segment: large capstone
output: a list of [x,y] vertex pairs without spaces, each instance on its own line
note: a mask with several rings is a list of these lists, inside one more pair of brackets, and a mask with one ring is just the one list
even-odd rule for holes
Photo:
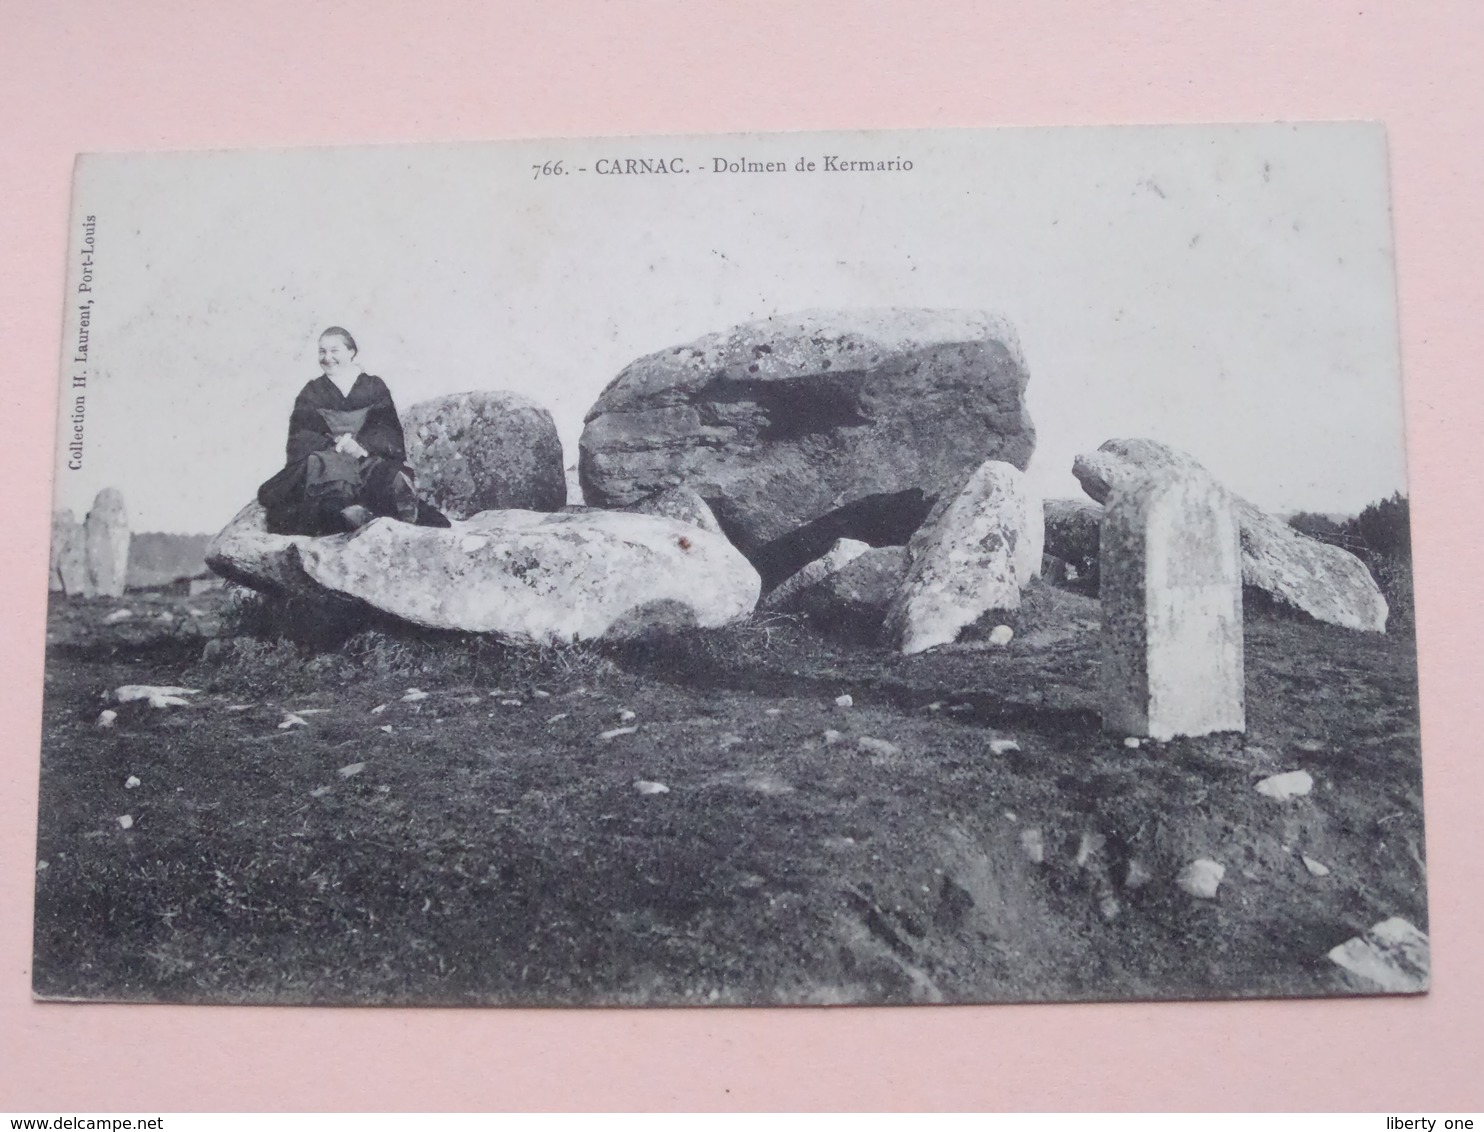
[[[1366,564],[1350,552],[1303,535],[1278,518],[1223,488],[1241,527],[1242,583],[1265,593],[1278,605],[1301,611],[1316,619],[1353,629],[1384,632],[1389,608]],[[1103,503],[1120,484],[1162,470],[1209,476],[1203,466],[1188,454],[1151,439],[1106,441],[1096,452],[1076,457],[1073,471],[1091,498]]]
[[501,509],[555,511],[567,503],[561,444],[552,417],[545,408],[518,394],[498,390],[452,394],[413,404],[402,415],[408,462],[416,474],[419,494],[451,518],[463,519],[484,510]]
[[642,357],[623,369],[588,413],[580,447],[580,475],[585,500],[598,506],[623,508],[669,487],[688,484],[706,500],[730,538],[757,566],[769,586],[786,578],[845,536],[878,545],[905,544],[938,500],[954,493],[987,458],[1025,468],[1034,450],[1035,433],[1024,403],[1027,370],[1013,329],[988,314],[960,311],[882,309],[808,312],[750,322]]
[[1102,618],[1102,710],[1104,727],[1119,734],[1160,739],[1245,730],[1242,600],[1238,525],[1228,494],[1205,473],[1163,469],[1147,476],[1124,478],[1110,494],[1101,530],[1100,599]]
[[909,569],[883,624],[887,643],[908,655],[957,640],[961,631],[991,613],[1007,613],[1019,610],[1021,589],[1016,572],[1017,551],[1025,530],[1028,501],[1022,471],[1009,464],[990,460],[979,467],[955,496],[941,501],[907,546]]
[[124,594],[129,559],[130,539],[129,522],[122,495],[117,489],[106,488],[98,493],[84,523],[84,538],[88,579],[88,592],[102,596],[118,597]]
[[595,511],[551,514],[519,510],[487,511],[444,528],[418,527],[383,517],[350,534],[316,538],[267,534],[260,507],[251,504],[214,540],[208,559],[211,568],[232,580],[266,592],[334,603],[350,600],[418,627],[491,634],[511,643],[557,644],[581,639],[624,638],[695,627],[717,627],[746,616],[755,606],[761,588],[757,572],[724,537],[666,517]]

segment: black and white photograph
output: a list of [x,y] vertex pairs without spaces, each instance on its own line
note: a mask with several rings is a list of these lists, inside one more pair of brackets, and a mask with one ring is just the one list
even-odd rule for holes
[[314,149],[82,155],[75,165],[63,336],[40,761],[33,994],[57,1001],[390,1006],[820,1006],[1353,996],[1426,992],[1429,952],[1410,526],[1385,129],[1369,122],[626,137]]

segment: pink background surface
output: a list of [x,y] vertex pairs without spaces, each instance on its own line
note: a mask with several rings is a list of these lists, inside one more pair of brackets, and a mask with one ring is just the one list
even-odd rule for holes
[[[1479,753],[1481,466],[1472,443],[1484,430],[1478,343],[1484,315],[1484,76],[1484,6],[1473,2],[1203,2],[1199,0],[957,3],[462,3],[440,2],[29,3],[0,0],[0,392],[8,425],[2,450],[6,525],[0,554],[0,1110],[382,1109],[848,1107],[897,1108],[1480,1109],[1484,992],[1484,860],[1477,816],[1484,784]],[[29,1001],[31,902],[49,501],[70,167],[75,152],[646,133],[895,127],[1334,119],[1384,120],[1390,136],[1418,598],[1434,991],[1424,999],[908,1009],[543,1012],[40,1006]]]

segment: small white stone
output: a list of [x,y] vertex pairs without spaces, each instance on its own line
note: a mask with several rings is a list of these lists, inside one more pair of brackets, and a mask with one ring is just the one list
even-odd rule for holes
[[1043,837],[1040,828],[1025,828],[1020,835],[1020,842],[1023,850],[1030,861],[1040,865],[1044,860],[1045,854]]
[[606,741],[621,736],[635,733],[639,728],[635,725],[630,726],[615,728],[604,731],[597,737],[601,740]]
[[370,714],[380,714],[384,712],[389,705],[384,703],[370,709]]
[[553,724],[562,720],[568,718],[569,713],[565,712],[561,712],[553,715],[547,721],[548,725]]
[[1321,877],[1328,876],[1331,871],[1329,867],[1318,861],[1306,855],[1302,855],[1302,860],[1305,867],[1310,874],[1316,877]]
[[927,705],[927,710],[931,712],[939,712],[945,705],[945,701],[933,701]]
[[36,871],[41,872],[49,868],[49,863],[45,860],[38,860],[36,866]]
[[97,727],[106,729],[113,728],[116,724],[118,713],[111,709],[105,709],[100,713],[95,722]]
[[832,729],[826,729],[823,734],[824,742],[828,745],[833,745],[841,741],[844,736],[840,731]]
[[103,620],[105,624],[115,624],[134,617],[132,611],[126,608],[122,608],[109,613]]
[[366,766],[366,762],[356,762],[340,767],[337,772],[342,778],[348,778],[360,774]]
[[514,698],[500,700],[500,706],[516,707],[523,706],[523,700]]
[[1079,867],[1084,867],[1091,856],[1101,850],[1105,844],[1105,838],[1100,834],[1084,830],[1080,838],[1075,863]]
[[635,789],[642,795],[653,795],[669,793],[669,787],[660,782],[644,780],[636,780],[634,784]]
[[331,787],[327,786],[321,786],[311,791],[309,796],[317,798],[322,797],[331,792]]
[[1314,739],[1305,739],[1299,741],[1296,745],[1299,749],[1310,753],[1322,751],[1325,745],[1322,741]]
[[131,775],[124,780],[124,789],[132,789],[141,785],[141,781],[137,776]]
[[180,686],[131,685],[118,686],[112,693],[112,698],[120,704],[141,700],[148,700],[157,695],[169,695],[178,696],[198,694],[199,690]]
[[146,701],[152,708],[162,708],[176,706],[188,706],[188,701],[181,697],[200,693],[198,689],[173,686],[125,685],[114,690],[113,697],[120,704],[141,700]]
[[1004,646],[1009,644],[1013,638],[1013,629],[1006,625],[997,625],[990,633],[988,639],[990,644],[997,646]]
[[618,720],[622,723],[627,723],[632,721],[637,717],[635,712],[631,710],[626,709],[618,712]]
[[285,714],[284,720],[277,725],[278,729],[288,729],[294,727],[308,727],[307,721],[295,713],[290,712]]
[[423,691],[415,687],[409,688],[401,699],[405,703],[417,702],[429,697],[429,693]]
[[1145,864],[1139,858],[1134,858],[1129,861],[1126,872],[1124,884],[1126,888],[1135,889],[1142,887],[1153,879],[1153,875]]
[[538,689],[534,689],[531,694],[535,698],[544,699],[549,698],[551,694],[546,691]]
[[848,708],[853,706],[853,697],[849,694],[843,694],[836,697],[834,701],[837,707]]
[[1257,783],[1255,788],[1258,793],[1278,801],[1282,801],[1309,794],[1315,784],[1310,774],[1303,770],[1295,770],[1266,777]]
[[1225,867],[1217,862],[1208,858],[1199,858],[1187,865],[1176,878],[1177,885],[1191,896],[1202,899],[1214,899],[1225,874]]
[[1134,736],[1128,736],[1123,741],[1123,745],[1127,748],[1132,749],[1136,749],[1141,746],[1141,742],[1139,738]]
[[1007,738],[990,739],[989,748],[992,754],[1001,755],[1013,751],[1018,751],[1021,749],[1019,744],[1016,740]]
[[900,748],[892,742],[867,736],[862,736],[857,739],[857,746],[862,750],[875,755],[884,756],[893,756],[900,753]]
[[770,709],[765,709],[764,714],[770,717],[776,717],[782,714],[782,710],[777,708],[768,708]]
[[389,724],[379,726],[378,730],[388,734],[393,733],[393,726]]
[[126,814],[117,818],[117,822],[121,828],[127,830],[133,827],[134,821],[133,816]]

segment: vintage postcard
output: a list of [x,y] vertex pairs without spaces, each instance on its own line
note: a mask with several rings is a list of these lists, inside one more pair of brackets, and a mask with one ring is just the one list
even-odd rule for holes
[[1384,130],[1373,124],[1310,124],[616,138],[256,152],[83,156],[76,166],[61,372],[36,876],[34,992],[41,999],[192,1003],[562,1005],[907,1004],[1416,993],[1428,988],[1427,910],[1408,501]]

